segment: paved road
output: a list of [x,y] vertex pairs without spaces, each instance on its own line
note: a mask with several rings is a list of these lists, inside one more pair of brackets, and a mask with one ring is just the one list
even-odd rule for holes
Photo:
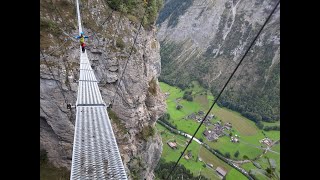
[[[203,143],[201,141],[194,137],[193,140],[199,144],[202,145]],[[183,133],[181,134],[191,139],[192,137],[192,136],[186,133]]]

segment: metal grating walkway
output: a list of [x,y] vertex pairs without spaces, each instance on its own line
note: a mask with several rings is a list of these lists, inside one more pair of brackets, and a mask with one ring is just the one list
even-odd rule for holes
[[[122,161],[117,144],[108,115],[106,110],[106,106],[101,96],[100,92],[94,72],[92,69],[86,52],[83,54],[80,47],[80,74],[77,98],[76,107],[76,118],[72,160],[71,175],[71,180],[94,180],[113,179],[118,180],[120,179],[127,180],[127,176]],[[78,0],[76,1],[77,7],[79,28],[79,32],[82,32]]]

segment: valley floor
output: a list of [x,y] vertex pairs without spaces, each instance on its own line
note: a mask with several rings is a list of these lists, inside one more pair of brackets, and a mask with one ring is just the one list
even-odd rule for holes
[[[210,113],[215,116],[207,123],[203,124],[196,135],[196,138],[207,144],[212,148],[219,151],[222,155],[229,154],[231,159],[235,162],[240,162],[237,164],[258,179],[269,179],[264,174],[264,170],[270,166],[275,167],[276,174],[280,174],[280,142],[272,145],[263,144],[259,141],[267,137],[274,142],[280,140],[280,131],[266,131],[258,129],[255,123],[236,112],[216,105]],[[161,91],[167,95],[167,113],[171,115],[168,122],[175,126],[177,129],[192,135],[200,123],[195,119],[191,119],[190,116],[193,112],[196,116],[199,111],[207,112],[214,98],[210,92],[200,87],[198,83],[194,82],[193,87],[185,90],[160,82]],[[180,161],[186,168],[191,170],[196,176],[200,173],[210,179],[215,179],[219,178],[215,170],[217,167],[221,167],[227,172],[226,179],[247,179],[244,175],[221,160],[197,143],[193,141],[187,150],[192,154],[192,158],[188,159],[182,158]],[[176,161],[180,152],[185,148],[187,139],[182,136],[174,134],[167,130],[161,125],[157,123],[157,128],[161,135],[164,146],[162,157],[167,161]],[[203,133],[206,130],[213,130],[218,123],[224,124],[231,123],[233,127],[229,130],[223,130],[224,134],[216,141],[209,141]],[[193,101],[188,101],[182,98],[186,91],[192,92]],[[178,148],[174,150],[169,147],[167,143],[176,141]],[[231,138],[237,137],[239,143],[231,142]],[[182,105],[181,109],[177,110],[176,105]],[[212,164],[213,168],[209,166],[203,164]],[[265,157],[270,158],[270,164]],[[242,161],[249,157],[249,161]],[[204,161],[199,161],[199,158]]]

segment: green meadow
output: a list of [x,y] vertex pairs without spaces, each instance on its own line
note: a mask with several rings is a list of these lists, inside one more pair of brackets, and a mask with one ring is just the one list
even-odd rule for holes
[[[193,141],[189,146],[186,152],[191,151],[192,157],[188,160],[182,157],[179,163],[184,165],[188,169],[196,176],[200,174],[210,179],[221,179],[217,175],[215,169],[220,166],[228,172],[226,178],[231,180],[234,176],[238,177],[242,179],[246,179],[246,177],[242,174],[218,158],[206,149],[197,143]],[[183,136],[174,134],[169,131],[164,127],[157,122],[156,126],[158,133],[161,134],[163,146],[162,158],[168,162],[172,161],[176,162],[178,159],[181,153],[185,147],[189,139],[188,139]],[[172,149],[166,144],[170,141],[175,141],[177,144],[177,149]],[[212,164],[213,168],[205,165],[207,164]],[[229,171],[231,174],[229,179]],[[198,159],[200,156],[201,160]]]
[[[227,133],[232,133],[232,135],[238,135],[240,142],[236,143],[231,142],[229,136],[223,136],[218,139],[217,142],[211,142],[207,140],[203,133],[207,127],[203,124],[196,135],[196,138],[201,139],[206,143],[223,154],[230,153],[230,158],[236,160],[243,160],[244,155],[251,159],[255,158],[263,153],[263,148],[267,147],[258,141],[266,137],[267,137],[275,141],[280,139],[280,131],[267,131],[261,130],[256,126],[254,122],[242,116],[240,113],[215,105],[210,114],[214,114],[216,116],[210,121],[214,123],[219,120],[223,123],[232,122],[232,130]],[[196,121],[186,117],[192,113],[196,113],[201,110],[206,114],[214,100],[214,98],[211,93],[203,88],[196,82],[192,82],[192,87],[182,90],[177,87],[171,86],[160,81],[160,86],[162,93],[170,93],[166,100],[167,106],[167,111],[170,115],[170,123],[176,126],[180,130],[192,135],[200,124]],[[173,151],[170,149],[166,149],[166,146],[164,142],[164,151],[162,155],[164,157],[168,160],[176,161],[178,159],[171,159],[172,153],[167,151]],[[227,176],[228,179],[236,179],[238,173],[242,175],[241,173],[229,166],[231,168]],[[196,162],[194,166],[190,167],[187,164],[186,168],[190,169],[193,172],[199,171],[202,166],[200,162]],[[193,101],[188,101],[182,98],[185,92],[186,91],[192,92]],[[280,155],[275,156],[275,153],[268,152],[265,156],[272,156],[276,162],[280,164]],[[193,145],[192,144],[188,147],[193,151],[197,152],[200,150],[196,148],[197,144]],[[273,151],[280,152],[280,145],[276,145],[271,148]],[[263,123],[268,126],[278,125],[280,122],[272,123]],[[176,107],[179,103],[182,107],[179,111]],[[239,151],[238,157],[234,157],[235,151]],[[243,165],[246,170],[250,169],[247,164]],[[187,162],[187,160],[183,159],[182,164]],[[206,173],[206,171],[201,170],[202,173]]]

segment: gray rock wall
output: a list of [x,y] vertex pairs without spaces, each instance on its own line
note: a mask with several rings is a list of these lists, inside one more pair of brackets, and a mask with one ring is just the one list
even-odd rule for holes
[[[90,37],[87,42],[87,53],[97,78],[103,99],[107,104],[114,100],[111,110],[115,116],[111,116],[112,124],[126,170],[130,175],[130,179],[154,179],[153,170],[161,156],[162,148],[162,143],[159,135],[146,132],[146,130],[154,131],[155,122],[164,112],[166,107],[164,96],[160,91],[158,79],[161,70],[160,53],[160,46],[155,36],[155,29],[148,31],[141,27],[133,52],[130,57],[131,48],[140,24],[135,24],[117,12],[113,13],[109,20],[102,27],[102,24],[111,11],[99,1],[89,1],[83,5],[82,16],[84,31]],[[49,159],[55,166],[71,168],[72,147],[75,119],[75,109],[68,110],[65,102],[76,104],[77,82],[79,78],[79,52],[78,43],[68,39],[69,42],[56,52],[50,55],[51,52],[59,47],[68,35],[73,36],[78,33],[76,28],[65,29],[63,22],[59,20],[57,13],[50,12],[49,4],[42,2],[41,16],[51,20],[61,27],[64,32],[58,35],[42,30],[41,35],[42,48],[45,55],[49,55],[46,59],[47,63],[41,57],[40,62],[40,147],[47,150]],[[66,10],[62,17],[62,21],[68,18],[70,27],[76,23],[72,13]],[[118,88],[115,88],[123,71],[123,76]],[[122,41],[124,46],[119,46],[119,41]],[[128,59],[127,67],[124,72],[125,64]],[[60,85],[63,91],[61,94]],[[54,75],[53,78],[50,69]]]
[[[217,92],[219,92],[241,58],[276,4],[276,0],[267,1],[261,0],[188,0],[184,1],[180,0],[166,0],[164,7],[160,13],[158,21],[158,32],[157,37],[161,44],[161,53],[163,65],[161,78],[177,85],[182,84],[188,84],[193,80],[197,80]],[[246,98],[251,95],[257,97],[252,97],[253,102],[259,99],[265,98],[258,106],[265,104],[269,104],[268,106],[264,106],[270,113],[258,111],[248,105],[244,108],[251,112],[258,112],[275,120],[279,120],[279,89],[280,77],[279,73],[280,65],[280,5],[264,29],[253,47],[238,70],[227,89],[233,97],[239,96]],[[237,101],[230,96],[228,100]]]

